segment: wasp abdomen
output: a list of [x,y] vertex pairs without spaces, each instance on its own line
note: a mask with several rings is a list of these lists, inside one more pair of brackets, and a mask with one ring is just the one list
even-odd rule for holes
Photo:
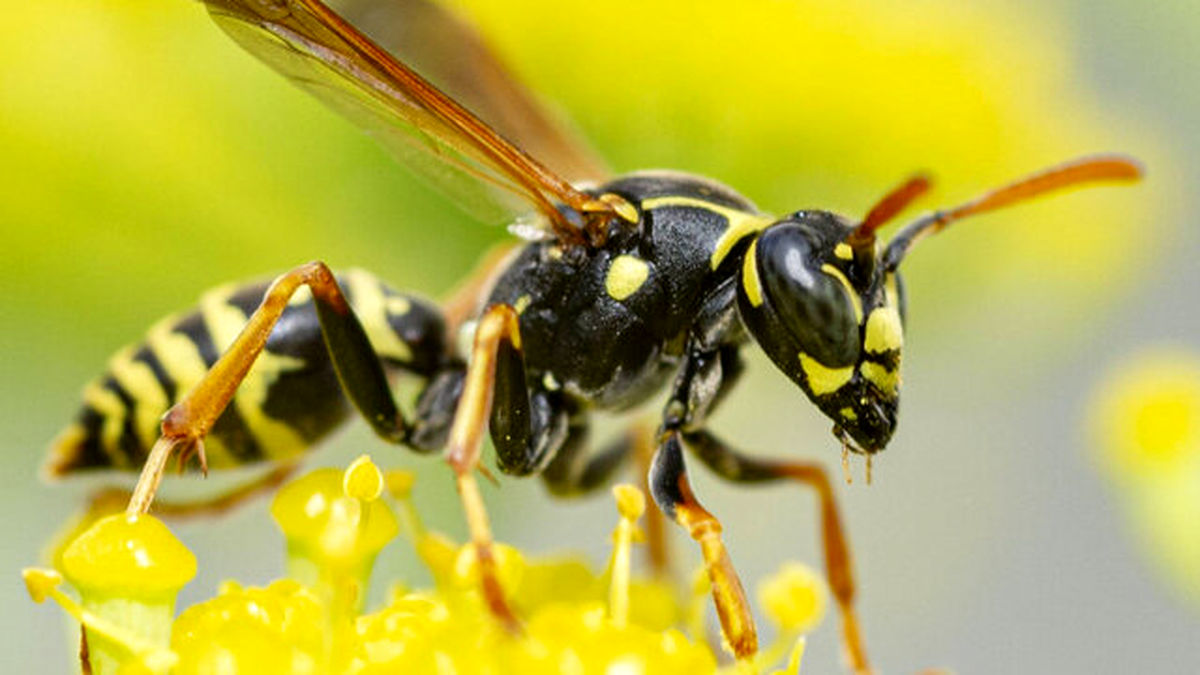
[[[53,443],[46,469],[52,477],[90,469],[138,469],[158,436],[161,416],[196,384],[233,341],[263,297],[270,281],[224,285],[205,294],[197,308],[162,320],[150,330],[143,342],[123,349],[110,359],[105,373],[84,387],[82,406],[76,419]],[[217,420],[204,443],[209,466],[214,469],[295,457],[328,434],[350,415],[351,408],[343,395],[323,339],[310,293],[306,287],[293,297],[231,403]],[[393,290],[367,271],[351,270],[337,275],[378,356],[390,372],[404,371],[428,378],[444,356],[444,326],[439,309],[427,300]]]

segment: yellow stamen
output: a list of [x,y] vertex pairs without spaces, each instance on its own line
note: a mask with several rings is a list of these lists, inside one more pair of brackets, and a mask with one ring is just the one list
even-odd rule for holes
[[632,543],[636,533],[636,521],[645,511],[645,496],[636,486],[622,484],[614,487],[612,491],[621,517],[614,535],[614,546],[611,564],[611,576],[609,602],[610,617],[616,627],[622,628],[628,625],[630,596],[629,592],[631,569],[631,553]]
[[384,487],[384,478],[382,473],[367,454],[362,454],[344,471],[343,490],[348,497],[369,502],[378,499]]

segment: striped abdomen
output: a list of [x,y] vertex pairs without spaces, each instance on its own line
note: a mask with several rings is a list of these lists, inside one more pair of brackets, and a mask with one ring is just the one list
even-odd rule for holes
[[[138,470],[159,433],[160,417],[198,382],[234,339],[262,298],[269,282],[227,285],[206,293],[197,309],[165,319],[152,328],[144,342],[123,349],[110,360],[106,372],[86,386],[78,418],[54,440],[47,463],[48,474],[58,476],[81,470],[108,468]],[[348,417],[352,408],[343,396],[325,346],[308,288],[301,288],[282,315],[265,348],[204,443],[209,467],[216,469],[263,461],[295,457],[326,435]],[[337,276],[375,349],[389,371],[407,371],[427,378],[436,369],[444,354],[444,327],[438,307],[425,300],[396,292],[369,273],[355,269]]]

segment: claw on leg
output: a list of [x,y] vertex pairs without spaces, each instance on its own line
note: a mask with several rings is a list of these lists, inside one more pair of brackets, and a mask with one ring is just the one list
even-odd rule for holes
[[174,438],[162,435],[151,449],[133,492],[126,510],[131,515],[147,513],[151,505],[161,481],[171,454],[183,444],[187,442],[187,438]]

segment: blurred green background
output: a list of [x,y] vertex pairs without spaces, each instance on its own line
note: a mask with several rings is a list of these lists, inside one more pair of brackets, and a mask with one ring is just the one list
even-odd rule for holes
[[[519,73],[578,125],[619,171],[666,166],[711,175],[775,212],[817,206],[860,215],[890,186],[916,169],[931,169],[939,183],[928,205],[952,202],[1036,168],[1091,151],[1123,151],[1146,161],[1151,177],[1138,188],[1089,190],[965,223],[922,245],[908,260],[909,322],[902,425],[889,451],[875,463],[875,484],[840,486],[861,582],[859,606],[871,655],[887,673],[943,664],[961,672],[1196,672],[1200,611],[1137,550],[1135,528],[1091,460],[1083,409],[1107,368],[1144,344],[1167,341],[1200,351],[1195,187],[1200,176],[1199,14],[1188,0],[1142,4],[1115,0],[993,3],[752,0],[740,3],[611,0],[589,3],[460,1]],[[45,486],[34,477],[48,439],[74,414],[79,389],[116,349],[217,283],[272,273],[313,258],[371,269],[396,285],[437,296],[450,288],[504,229],[480,226],[415,181],[360,133],[238,50],[193,3],[47,0],[8,7],[0,31],[0,299],[5,513],[0,630],[10,641],[0,656],[6,672],[66,672],[71,658],[56,611],[29,603],[16,575],[96,483]],[[696,469],[695,488],[724,520],[735,560],[751,582],[789,557],[818,564],[813,498],[786,486],[753,492],[721,485]],[[714,421],[720,433],[756,451],[839,460],[825,420],[758,354],[751,374]],[[498,536],[534,551],[571,548],[601,556],[613,516],[608,499],[550,504],[537,481],[506,481],[488,494]],[[200,559],[201,574],[183,594],[183,603],[211,595],[223,577],[261,583],[279,573],[283,553],[261,501],[223,519],[176,528]],[[378,444],[357,422],[311,462],[340,463],[363,450],[390,464],[419,468],[418,501],[430,522],[456,534],[463,530],[444,467]],[[806,672],[829,672],[838,661],[837,622],[829,617],[809,643]],[[413,577],[416,562],[401,546],[381,558],[384,575]],[[681,570],[697,559],[689,542],[676,541]]]

